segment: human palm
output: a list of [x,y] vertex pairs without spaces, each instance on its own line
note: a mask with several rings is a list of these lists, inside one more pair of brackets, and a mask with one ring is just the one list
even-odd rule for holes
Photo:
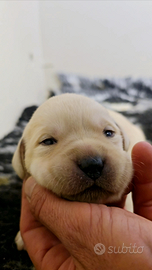
[[[21,221],[20,226],[22,236],[28,253],[33,263],[37,270],[85,270],[97,270],[102,269],[106,270],[145,269],[152,269],[152,210],[152,153],[152,146],[147,143],[143,142],[138,144],[134,147],[132,155],[135,172],[133,182],[133,195],[135,214],[129,212],[123,209],[116,207],[109,207],[101,205],[66,201],[57,197],[49,191],[36,184],[33,178],[29,178],[23,186],[22,205]],[[128,252],[124,253],[117,253],[114,251],[122,250],[123,243],[127,247],[136,244],[136,247],[142,247],[142,253],[135,253],[131,250],[133,253]],[[94,250],[94,246],[99,243],[105,246],[105,253],[99,256]]]

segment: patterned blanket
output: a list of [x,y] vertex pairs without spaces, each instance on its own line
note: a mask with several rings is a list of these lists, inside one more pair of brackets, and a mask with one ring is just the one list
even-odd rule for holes
[[[37,106],[35,105],[24,109],[13,131],[0,140],[0,269],[22,270],[33,269],[32,264],[26,252],[24,251],[17,251],[14,241],[14,238],[19,228],[21,190],[22,182],[15,173],[11,165],[11,160],[19,139],[21,136],[24,128],[31,117]],[[130,119],[134,123],[142,128],[146,136],[148,141],[152,142],[152,79],[134,79],[130,78],[120,79],[109,79],[97,78],[91,79],[75,75],[67,74],[58,74],[61,86],[60,93],[65,93],[67,92],[80,94],[88,96],[103,104],[106,107],[120,112]],[[56,95],[56,91],[50,90],[50,96]]]

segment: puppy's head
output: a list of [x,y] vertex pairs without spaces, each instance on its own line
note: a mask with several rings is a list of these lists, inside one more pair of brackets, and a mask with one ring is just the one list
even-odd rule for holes
[[120,199],[125,189],[128,185],[132,176],[132,165],[127,150],[129,144],[128,139],[124,133],[109,115],[106,109],[96,102],[86,97],[73,94],[64,94],[49,99],[36,110],[25,129],[13,158],[13,167],[21,178],[26,177],[27,173],[33,176],[39,184],[51,190],[59,196],[71,200],[101,203],[108,203]]

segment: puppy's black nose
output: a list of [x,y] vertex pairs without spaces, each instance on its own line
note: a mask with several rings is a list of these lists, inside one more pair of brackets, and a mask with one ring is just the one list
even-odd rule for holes
[[83,159],[78,162],[78,166],[87,176],[93,180],[94,180],[98,179],[101,175],[102,171],[104,165],[102,160],[101,157],[88,157]]

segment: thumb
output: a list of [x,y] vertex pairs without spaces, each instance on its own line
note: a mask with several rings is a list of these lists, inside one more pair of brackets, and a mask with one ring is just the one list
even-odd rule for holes
[[134,170],[133,187],[133,192],[134,212],[137,214],[146,218],[150,220],[152,220],[152,147],[149,143],[145,142],[138,142],[134,147],[132,151],[132,157]]

